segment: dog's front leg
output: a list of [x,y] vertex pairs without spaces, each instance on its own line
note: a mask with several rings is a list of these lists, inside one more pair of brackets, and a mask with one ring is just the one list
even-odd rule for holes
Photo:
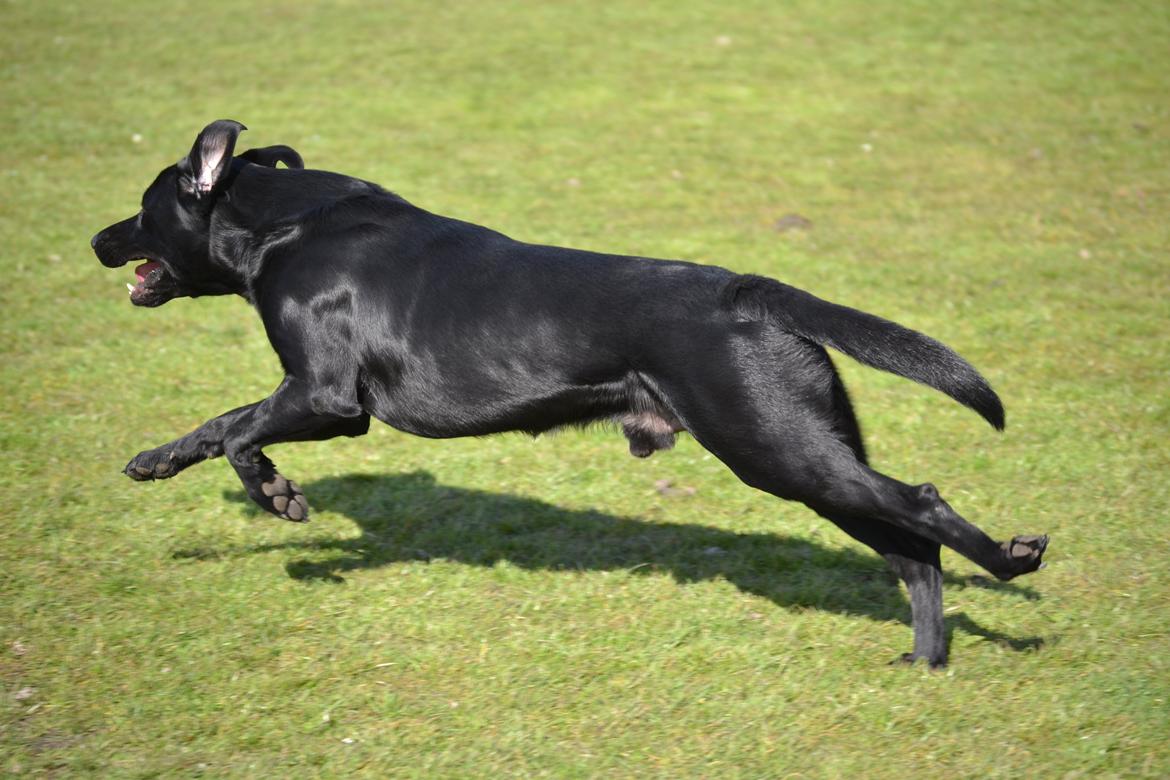
[[272,395],[235,417],[228,426],[222,441],[223,451],[237,473],[249,497],[262,508],[283,519],[300,522],[308,520],[308,504],[298,486],[280,474],[273,463],[262,451],[263,446],[280,442],[325,439],[340,435],[360,436],[368,430],[369,416],[359,410],[354,416],[342,416],[322,410],[309,385],[292,377],[287,377]]
[[307,503],[297,486],[280,475],[273,464],[261,451],[262,446],[279,442],[323,440],[339,436],[361,436],[368,431],[370,419],[366,413],[345,417],[314,411],[305,385],[287,376],[274,393],[262,401],[235,409],[209,421],[191,433],[167,444],[138,454],[125,468],[125,474],[138,481],[169,478],[186,468],[204,460],[227,454],[250,497],[264,509],[284,519],[303,521],[307,519]]
[[138,481],[145,481],[170,478],[186,468],[208,459],[221,456],[224,452],[223,443],[224,435],[231,425],[260,404],[256,402],[230,411],[205,423],[194,431],[167,444],[139,453],[124,467],[124,473]]

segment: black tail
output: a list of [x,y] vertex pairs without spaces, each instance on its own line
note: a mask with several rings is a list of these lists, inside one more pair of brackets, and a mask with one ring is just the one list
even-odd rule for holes
[[763,303],[769,315],[787,330],[810,341],[831,347],[869,366],[890,372],[935,388],[978,413],[998,430],[1003,430],[1005,423],[1003,406],[998,396],[977,370],[947,346],[929,337],[877,316],[820,299],[806,292],[764,277],[739,277],[731,286],[731,299],[742,312],[744,303]]

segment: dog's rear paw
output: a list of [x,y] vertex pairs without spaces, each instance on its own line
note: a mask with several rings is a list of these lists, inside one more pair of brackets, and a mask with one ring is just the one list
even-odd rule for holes
[[1047,547],[1049,539],[1047,535],[1015,536],[1001,545],[1006,561],[1002,570],[995,573],[998,578],[1006,581],[1023,574],[1033,572],[1043,567],[1042,557]]
[[161,449],[155,449],[142,452],[135,456],[124,469],[124,474],[137,481],[148,481],[158,479],[165,479],[175,475],[180,470],[174,458],[174,453]]
[[270,481],[261,483],[260,490],[262,497],[253,497],[261,506],[281,518],[295,522],[307,522],[309,514],[307,500],[295,482],[288,480],[278,473],[274,473]]
[[925,661],[931,670],[941,670],[946,668],[947,662],[945,655],[940,657],[932,657],[911,653],[904,653],[892,661],[890,665],[900,665],[911,666],[915,665],[920,661]]

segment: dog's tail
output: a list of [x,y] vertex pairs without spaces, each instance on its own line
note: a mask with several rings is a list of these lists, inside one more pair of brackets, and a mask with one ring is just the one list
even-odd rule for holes
[[947,346],[929,337],[880,317],[820,299],[804,291],[764,277],[739,276],[729,286],[730,304],[744,316],[764,314],[758,308],[762,304],[767,316],[790,332],[815,343],[831,347],[867,365],[931,386],[977,412],[998,430],[1003,430],[1005,423],[1004,409],[998,396],[976,369]]

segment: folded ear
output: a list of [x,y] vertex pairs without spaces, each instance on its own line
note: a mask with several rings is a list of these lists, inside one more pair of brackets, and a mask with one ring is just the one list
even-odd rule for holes
[[251,149],[239,155],[240,158],[256,164],[275,168],[278,163],[284,163],[288,168],[303,169],[304,165],[301,156],[290,147],[282,145],[276,145],[267,147]]
[[213,191],[220,183],[230,166],[232,155],[239,133],[247,128],[234,120],[216,120],[206,126],[197,138],[186,160],[186,175],[181,180],[183,187],[198,198]]

